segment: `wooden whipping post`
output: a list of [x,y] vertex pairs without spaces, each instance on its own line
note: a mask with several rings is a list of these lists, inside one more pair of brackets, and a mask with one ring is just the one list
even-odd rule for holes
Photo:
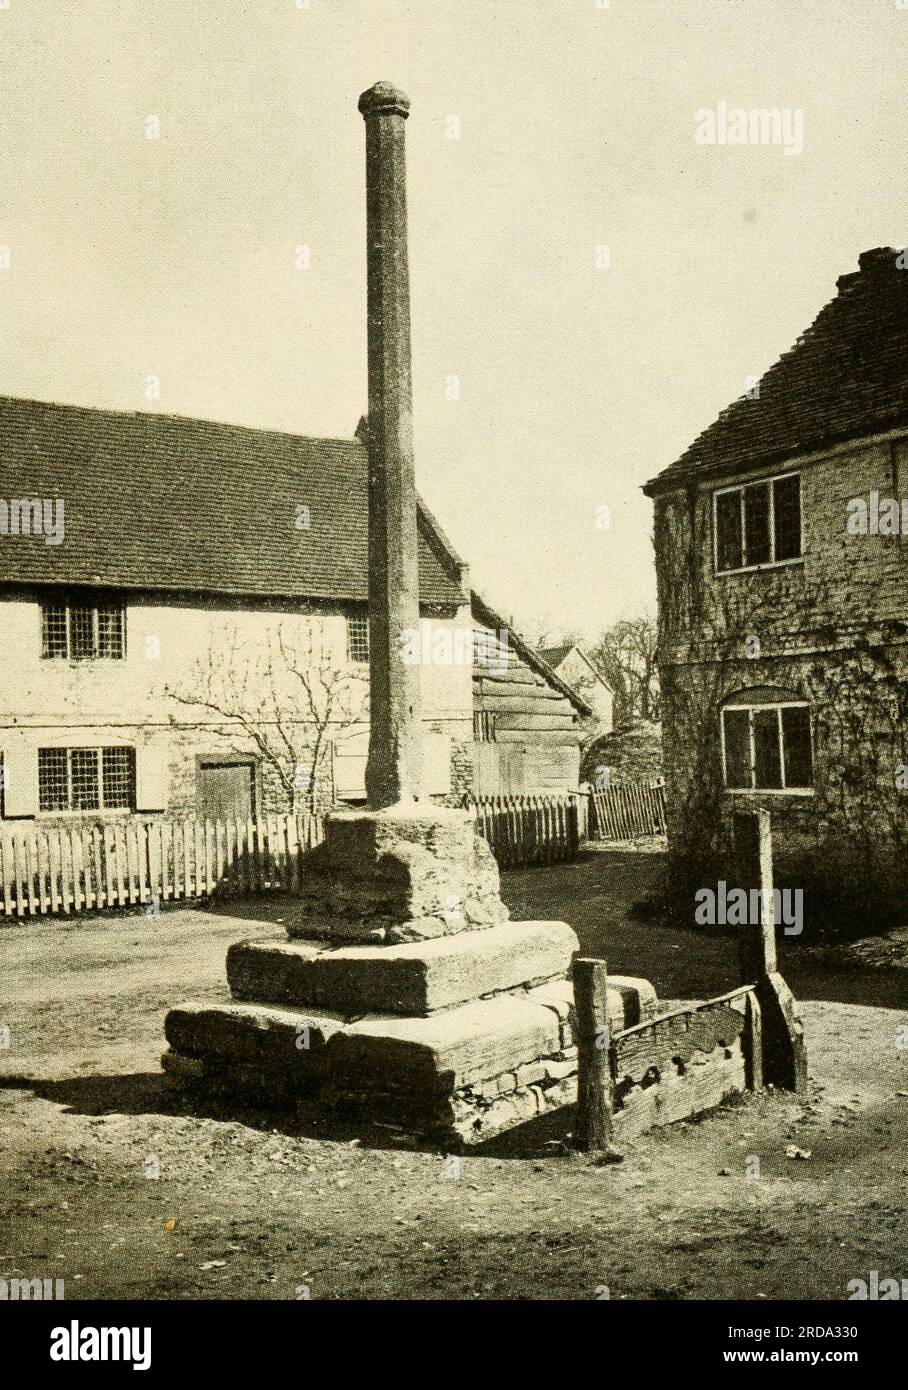
[[737,882],[729,887],[740,887],[749,893],[754,887],[760,890],[759,922],[750,921],[740,928],[738,938],[741,983],[750,984],[777,970],[775,927],[773,853],[770,811],[762,809],[735,814],[733,826]]
[[761,888],[759,920],[739,929],[739,957],[742,983],[756,985],[752,1003],[748,1005],[746,1052],[747,1069],[752,1085],[768,1084],[804,1094],[807,1086],[807,1063],[802,1026],[795,999],[778,968],[775,933],[773,855],[770,812],[762,808],[756,812],[735,814],[734,835],[738,880],[736,885],[749,890],[754,887]]
[[578,1092],[575,1128],[575,1146],[585,1150],[610,1150],[612,1135],[613,1081],[611,1072],[607,988],[607,967],[605,961],[592,958],[576,958],[573,967],[574,998],[577,1023],[578,1070]]

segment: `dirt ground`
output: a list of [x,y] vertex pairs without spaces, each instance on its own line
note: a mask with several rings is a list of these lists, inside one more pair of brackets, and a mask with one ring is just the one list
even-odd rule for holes
[[[785,946],[782,966],[803,1005],[812,1090],[806,1104],[780,1094],[753,1095],[704,1119],[652,1133],[626,1147],[624,1163],[603,1168],[558,1143],[571,1126],[570,1110],[454,1162],[444,1155],[307,1124],[186,1105],[165,1093],[159,1069],[164,1013],[177,1001],[225,998],[224,955],[230,940],[274,934],[281,903],[271,900],[214,911],[192,910],[12,926],[0,931],[0,1025],[9,1027],[8,1047],[0,1051],[0,1277],[63,1277],[68,1298],[592,1298],[745,1298],[844,1298],[850,1278],[908,1276],[908,1050],[899,1047],[908,1018],[908,952],[898,940],[848,954]],[[662,857],[641,851],[591,854],[577,864],[505,874],[503,891],[515,917],[562,917],[574,925],[585,951],[606,956],[612,971],[648,975],[663,998],[706,997],[736,984],[733,940],[660,928],[628,918],[628,908],[662,873]],[[810,1157],[786,1157],[789,1144]]]

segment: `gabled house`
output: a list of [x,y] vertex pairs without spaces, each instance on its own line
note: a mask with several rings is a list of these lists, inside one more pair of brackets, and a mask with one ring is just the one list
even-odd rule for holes
[[601,674],[579,644],[572,641],[554,647],[539,648],[539,654],[551,668],[575,689],[591,707],[597,725],[596,736],[602,736],[611,733],[614,726],[614,693],[612,687]]
[[[243,816],[342,799],[363,800],[368,727],[367,453],[362,426],[354,439],[318,439],[193,419],[0,398],[0,637],[5,655],[0,714],[5,819],[164,813]],[[456,800],[474,786],[474,616],[467,569],[423,505],[418,515],[421,633],[408,635],[422,677],[427,792]],[[506,659],[520,664],[512,634],[505,634]],[[559,707],[565,700],[563,684],[549,674]],[[550,730],[538,727],[527,740],[544,742]]]
[[741,807],[765,806],[772,812],[778,874],[803,890],[806,922],[839,912],[853,931],[892,912],[903,913],[908,819],[908,539],[906,532],[908,484],[908,262],[904,253],[883,247],[860,255],[858,271],[840,277],[837,294],[787,354],[644,490],[654,499],[664,734],[670,841],[675,868],[688,884],[707,884],[728,851],[732,816]]

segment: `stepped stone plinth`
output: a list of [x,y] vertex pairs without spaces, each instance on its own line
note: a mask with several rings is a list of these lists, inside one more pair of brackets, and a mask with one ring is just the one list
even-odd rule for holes
[[[430,806],[421,810],[342,813],[328,817],[326,842],[310,854],[303,881],[317,880],[301,902],[286,939],[235,943],[227,952],[227,977],[233,1003],[186,1005],[169,1012],[164,1029],[171,1048],[162,1061],[169,1080],[178,1088],[250,1105],[342,1115],[390,1126],[454,1148],[481,1140],[575,1098],[577,1056],[570,970],[579,943],[570,925],[556,921],[510,922],[500,898],[497,864],[465,815]],[[611,977],[608,997],[610,1026],[617,1031],[655,1015],[656,995],[647,981]],[[456,914],[452,898],[472,907]]]

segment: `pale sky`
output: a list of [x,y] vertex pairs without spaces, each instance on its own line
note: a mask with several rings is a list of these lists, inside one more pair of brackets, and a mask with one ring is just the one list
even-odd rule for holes
[[[0,271],[0,392],[112,408],[162,410],[313,434],[351,436],[366,403],[364,130],[356,97],[378,78],[397,82],[413,101],[407,132],[418,486],[492,604],[530,629],[538,618],[594,636],[605,623],[654,603],[650,503],[638,490],[797,338],[867,247],[908,243],[908,11],[887,0],[611,0],[346,0],[130,0],[12,0],[0,13],[0,243],[10,247],[9,270]],[[727,105],[803,110],[804,153],[789,158],[780,147],[700,146],[694,140],[696,111]],[[160,403],[144,399],[148,374],[161,378]],[[310,269],[296,269],[299,244],[310,247]],[[160,140],[145,137],[150,114],[160,118]],[[595,526],[601,506],[610,508],[610,529]],[[450,376],[459,377],[460,400],[448,400]],[[596,268],[599,247],[608,246],[609,269]]]

